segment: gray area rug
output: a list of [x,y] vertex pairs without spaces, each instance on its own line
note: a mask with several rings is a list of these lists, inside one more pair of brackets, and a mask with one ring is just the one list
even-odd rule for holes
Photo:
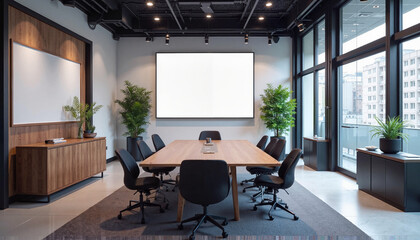
[[[300,218],[295,222],[291,215],[281,210],[273,211],[274,220],[269,222],[267,214],[269,206],[259,207],[257,211],[252,211],[253,205],[249,198],[255,191],[242,192],[242,186],[239,187],[240,222],[231,220],[225,228],[229,235],[228,239],[347,239],[372,239],[350,222],[302,186],[296,182],[288,191],[290,195],[281,190],[279,195]],[[47,237],[46,239],[182,239],[187,239],[196,222],[186,223],[183,230],[178,230],[176,221],[177,207],[177,192],[164,192],[170,203],[169,209],[160,214],[158,208],[146,208],[145,212],[146,224],[140,224],[141,217],[135,213],[125,212],[121,220],[116,219],[119,211],[125,208],[129,200],[137,200],[139,195],[133,196],[133,191],[123,187],[118,190],[72,220]],[[228,196],[223,202],[209,207],[209,214],[224,216],[229,219],[233,218],[233,208],[232,197]],[[221,238],[221,230],[209,223],[201,225],[196,234],[196,239],[204,239]],[[184,212],[184,219],[194,216],[194,214],[202,212],[202,207],[186,202]],[[239,175],[239,179],[250,176],[244,175]]]

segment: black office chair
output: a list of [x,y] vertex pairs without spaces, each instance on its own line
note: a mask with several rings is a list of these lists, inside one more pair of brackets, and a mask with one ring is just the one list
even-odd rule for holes
[[199,140],[206,140],[206,138],[211,138],[213,140],[221,140],[221,135],[219,131],[202,131],[199,136]]
[[[155,175],[160,177],[161,184],[164,185],[162,184],[176,185],[176,181],[175,180],[169,179],[163,180],[163,175],[167,175],[176,168],[174,167],[143,167],[143,170],[147,172],[155,174]],[[137,145],[144,161],[146,159],[149,157],[154,154],[149,147],[143,140],[139,140],[138,142],[137,140]],[[166,185],[166,189],[168,192],[168,188]],[[175,186],[172,190],[173,191],[175,190]]]
[[[247,166],[246,169],[250,174],[254,175],[267,174],[271,174],[275,172],[271,167],[255,166]],[[277,138],[271,138],[270,142],[264,150],[267,154],[271,155],[271,154],[277,143],[279,139]],[[240,185],[244,185],[244,183],[253,182],[255,178],[254,176],[254,178],[243,180]],[[252,185],[243,189],[244,194],[245,193],[247,189],[255,187],[256,186]]]
[[262,150],[264,150],[267,142],[268,140],[268,136],[266,135],[264,135],[257,144],[256,146]]
[[[135,190],[139,192],[139,202],[130,200],[128,207],[123,210],[121,210],[118,216],[118,220],[122,218],[122,213],[125,211],[130,211],[136,208],[141,208],[142,218],[141,223],[144,224],[145,223],[144,214],[144,206],[150,206],[159,207],[160,212],[164,212],[163,208],[158,204],[148,202],[143,200],[143,192],[146,196],[150,195],[151,190],[156,189],[160,187],[160,180],[155,177],[144,177],[138,178],[140,171],[135,160],[129,152],[123,149],[115,151],[122,166],[124,171],[124,184],[127,188],[131,190]],[[134,205],[131,204],[134,202]]]
[[165,147],[165,145],[163,141],[158,134],[154,134],[151,136],[153,143],[154,147],[156,152],[160,150]]
[[274,209],[279,208],[286,211],[294,216],[294,220],[298,220],[298,218],[293,212],[289,210],[286,203],[277,201],[277,194],[279,189],[283,189],[285,190],[291,187],[294,182],[294,178],[295,168],[299,160],[301,153],[301,149],[293,149],[288,155],[286,159],[283,162],[278,172],[279,176],[269,175],[261,175],[255,178],[254,184],[260,187],[273,189],[273,200],[264,199],[259,203],[254,205],[253,211],[256,211],[258,206],[266,205],[270,205],[271,207],[268,213],[269,221],[274,219],[271,214],[271,211]]
[[[208,221],[215,225],[222,230],[222,237],[225,238],[229,235],[225,231],[222,225],[227,225],[227,219],[223,217],[209,215],[206,208],[210,205],[218,203],[225,199],[228,196],[230,188],[230,181],[228,167],[225,161],[221,160],[185,160],[181,163],[180,172],[180,178],[179,187],[182,197],[186,200],[192,203],[202,205],[203,209],[203,213],[187,219],[181,222],[178,227],[179,229],[183,229],[183,224],[187,222],[198,221],[191,234],[189,239],[194,239],[196,230],[199,228],[202,223]],[[215,219],[223,220],[223,224],[219,224]]]

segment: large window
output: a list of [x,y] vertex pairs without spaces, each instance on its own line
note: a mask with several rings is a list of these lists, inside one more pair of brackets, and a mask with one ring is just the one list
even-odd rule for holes
[[325,20],[324,20],[320,22],[317,27],[317,37],[316,52],[317,50],[316,59],[316,64],[319,64],[325,62]]
[[317,136],[325,138],[326,137],[325,133],[326,123],[326,118],[325,112],[326,108],[326,104],[325,99],[326,101],[325,90],[326,90],[325,83],[326,85],[325,78],[325,69],[321,70],[316,73],[317,83],[317,92],[318,96],[317,103],[318,110],[317,117]]
[[302,122],[303,124],[302,129],[303,133],[303,137],[313,137],[314,135],[314,110],[315,112],[314,105],[314,76],[311,72],[311,74],[305,75],[302,79]]
[[314,39],[313,30],[310,30],[303,38],[303,42],[302,46],[303,54],[302,58],[303,60],[303,70],[305,70],[314,66],[314,44],[313,37]]
[[341,37],[342,41],[341,46],[341,53],[343,54],[385,36],[385,0],[372,0],[368,1],[350,0],[345,6],[341,8]]
[[402,65],[403,72],[408,72],[411,74],[402,74],[403,87],[402,89],[403,99],[402,97],[403,107],[402,111],[403,115],[403,120],[406,121],[408,127],[403,130],[409,135],[409,141],[404,144],[404,151],[417,154],[420,154],[420,149],[417,144],[420,140],[420,74],[420,37],[419,37],[412,40],[404,42],[402,45],[402,57],[400,61],[410,63]]
[[420,1],[418,0],[402,0],[402,10],[403,14],[402,25],[403,29],[405,29],[417,24],[420,23]]
[[340,67],[341,89],[341,107],[340,116],[341,120],[340,139],[340,144],[341,158],[339,162],[339,166],[352,172],[356,172],[356,148],[372,145],[378,145],[380,139],[371,137],[370,131],[373,125],[377,125],[375,118],[385,120],[385,91],[386,87],[385,82],[385,51],[344,65]]

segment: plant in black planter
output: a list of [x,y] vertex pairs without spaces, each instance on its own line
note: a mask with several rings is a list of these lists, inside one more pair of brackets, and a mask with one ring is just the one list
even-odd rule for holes
[[151,108],[150,101],[150,97],[151,91],[148,91],[144,88],[134,85],[128,81],[125,81],[125,89],[121,90],[124,95],[124,99],[115,101],[121,108],[120,112],[122,119],[122,123],[126,126],[127,130],[124,134],[124,136],[128,136],[127,139],[127,149],[137,161],[142,160],[140,153],[136,144],[136,142],[143,138],[139,135],[145,132],[143,126],[149,123],[147,119]]
[[408,135],[402,132],[403,128],[406,127],[406,123],[400,120],[398,116],[391,118],[390,116],[385,122],[380,119],[376,117],[375,118],[379,126],[375,126],[370,132],[373,132],[372,138],[376,136],[380,138],[379,149],[385,153],[398,153],[401,149],[401,139],[408,140]]
[[[262,113],[261,118],[264,122],[267,128],[274,131],[274,137],[280,138],[284,138],[283,134],[287,134],[291,127],[293,127],[295,119],[294,117],[296,106],[296,99],[291,99],[291,91],[287,88],[280,85],[278,87],[274,87],[270,84],[268,84],[268,88],[264,90],[264,94],[261,95],[263,104],[260,109]],[[284,149],[281,158],[284,159]]]

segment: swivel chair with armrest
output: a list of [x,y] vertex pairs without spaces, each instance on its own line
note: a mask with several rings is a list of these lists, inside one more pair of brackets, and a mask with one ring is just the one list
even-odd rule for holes
[[[270,174],[274,173],[275,171],[272,167],[256,166],[247,166],[246,169],[249,173],[253,175]],[[279,140],[278,138],[272,138],[267,146],[264,150],[267,154],[271,155],[276,145]],[[250,179],[244,180],[241,183],[242,186],[245,183],[252,182],[254,181],[255,177]],[[251,186],[245,187],[243,190],[244,194],[246,191],[246,189],[252,188],[256,187],[253,185]]]
[[271,188],[273,192],[273,200],[264,199],[259,203],[254,205],[253,211],[256,211],[258,206],[266,205],[270,205],[271,207],[268,213],[269,221],[274,219],[271,214],[271,211],[274,209],[279,208],[286,211],[294,216],[294,220],[298,220],[298,218],[293,212],[289,210],[287,204],[283,202],[279,202],[277,199],[277,194],[280,188],[286,190],[292,186],[294,182],[294,177],[295,169],[301,155],[301,149],[293,149],[288,155],[286,159],[283,162],[278,172],[278,176],[270,175],[261,175],[257,177],[254,182],[257,186],[265,188]]
[[[198,221],[189,238],[191,240],[195,239],[195,233],[202,223],[208,221],[210,222],[222,230],[222,237],[225,238],[229,235],[225,231],[223,225],[227,225],[227,219],[219,216],[209,215],[207,209],[209,205],[215,204],[220,202],[228,196],[230,188],[230,181],[227,163],[222,160],[185,160],[181,163],[180,172],[179,185],[180,193],[185,200],[195,204],[202,205],[203,209],[203,213],[187,219],[181,222],[178,227],[179,229],[183,229],[183,224],[187,222]],[[223,224],[219,224],[215,219],[223,220]]]
[[[129,152],[123,149],[115,151],[122,166],[124,171],[124,184],[128,189],[135,190],[139,193],[139,201],[134,201],[130,201],[128,207],[120,211],[117,219],[122,219],[122,213],[125,211],[130,211],[136,208],[140,208],[142,215],[141,223],[144,224],[145,223],[144,214],[144,206],[150,206],[159,207],[160,212],[164,212],[163,208],[158,204],[147,202],[145,202],[143,198],[143,193],[147,196],[150,195],[151,191],[156,189],[160,187],[160,180],[155,177],[143,177],[139,178],[140,172],[139,168],[135,160]],[[134,202],[136,203],[133,206],[132,203]]]
[[[176,185],[176,181],[171,179],[167,179],[165,180],[163,179],[163,175],[167,175],[176,168],[174,167],[143,167],[143,169],[147,172],[152,173],[155,175],[160,177],[161,184],[164,185],[162,184]],[[140,153],[143,159],[144,160],[154,154],[149,147],[143,140],[138,140],[137,143]],[[173,187],[172,191],[176,190]],[[168,190],[167,186],[165,190]]]
[[213,140],[221,140],[221,135],[219,131],[202,131],[199,136],[199,140],[206,140],[206,138],[211,138]]

